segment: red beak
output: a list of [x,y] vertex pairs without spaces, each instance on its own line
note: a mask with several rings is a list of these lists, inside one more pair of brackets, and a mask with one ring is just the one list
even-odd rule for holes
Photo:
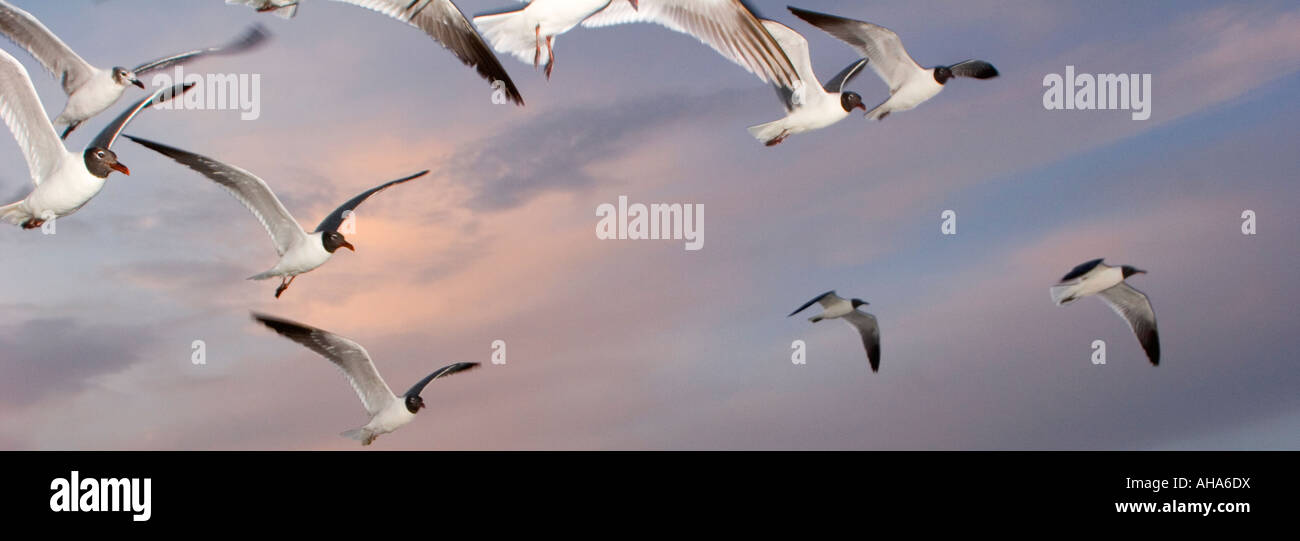
[[340,244],[340,247],[343,247],[355,252],[356,251],[354,247],[351,243],[345,241]]
[[119,163],[114,163],[110,165],[111,168],[124,174],[125,175],[130,176],[130,171],[128,167],[123,164]]
[[639,11],[639,9],[638,0],[629,0],[629,1],[634,9],[635,10]]

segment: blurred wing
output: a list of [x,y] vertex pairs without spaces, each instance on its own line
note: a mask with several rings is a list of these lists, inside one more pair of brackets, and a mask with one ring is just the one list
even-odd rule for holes
[[517,88],[493,52],[458,8],[449,0],[335,0],[376,11],[420,29],[453,53],[467,66],[475,67],[480,76],[491,83],[501,81],[509,98],[518,105],[523,105],[523,99]]
[[315,231],[320,232],[337,231],[338,227],[344,222],[346,213],[353,210],[369,197],[374,194],[396,184],[402,183],[423,176],[430,171],[426,170],[419,173],[385,183],[361,193],[337,208],[319,224]]
[[789,8],[795,15],[848,44],[869,60],[869,65],[890,87],[891,93],[897,90],[907,79],[911,72],[922,69],[906,52],[897,34],[887,28],[870,23],[793,8]]
[[859,331],[872,371],[877,373],[880,363],[880,339],[878,326],[875,316],[855,310],[842,318]]
[[69,94],[93,77],[97,70],[78,55],[38,20],[27,12],[16,7],[4,0],[0,0],[0,31],[16,44],[24,48],[36,58],[48,71],[61,81],[64,91]]
[[1160,356],[1159,342],[1154,311],[1147,296],[1126,283],[1121,283],[1099,293],[1100,297],[1118,314],[1124,317],[1141,344],[1150,361],[1154,365],[1158,365]]
[[132,136],[124,135],[133,141],[156,151],[202,174],[220,185],[248,208],[267,230],[275,245],[279,255],[283,255],[294,243],[304,238],[306,234],[263,180],[245,170],[196,154]]
[[838,298],[833,290],[822,294],[808,301],[792,312],[786,317],[790,317],[802,311],[815,303],[821,302],[824,308],[828,302],[834,302],[825,300],[828,299],[834,299]]
[[988,62],[977,60],[969,60],[950,66],[953,76],[981,79],[996,78],[999,74],[995,67]]
[[137,102],[118,116],[111,122],[92,140],[90,147],[96,147],[106,149],[110,149],[116,139],[136,115],[145,108],[163,103],[183,94],[192,88],[196,83],[179,83],[171,87],[158,90],[152,95]]
[[33,182],[38,185],[55,170],[60,162],[68,152],[45,113],[43,106],[26,70],[20,63],[5,51],[0,50],[0,114],[11,131],[26,160]]
[[445,366],[435,371],[418,382],[409,389],[403,396],[406,397],[419,395],[428,383],[441,377],[472,369],[478,367],[479,363],[461,362]]
[[640,0],[635,10],[629,1],[616,0],[603,10],[583,21],[585,27],[597,27],[640,22],[656,23],[675,31],[688,34],[707,44],[725,57],[745,68],[765,82],[769,81],[790,88],[801,78],[791,59],[750,9],[741,0]]
[[132,70],[138,76],[151,71],[155,71],[183,64],[201,57],[211,55],[237,54],[251,50],[265,42],[269,37],[269,33],[260,25],[254,25],[237,39],[222,46],[199,49],[162,58],[142,64]]
[[369,414],[373,416],[386,408],[397,399],[378,372],[366,350],[359,344],[349,339],[317,328],[270,316],[254,313],[254,319],[286,337],[304,346],[329,360],[342,370]]

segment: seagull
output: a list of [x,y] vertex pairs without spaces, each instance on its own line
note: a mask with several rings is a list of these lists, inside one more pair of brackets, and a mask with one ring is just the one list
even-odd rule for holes
[[218,183],[248,208],[267,230],[280,257],[276,265],[268,271],[249,277],[250,281],[281,277],[281,283],[274,293],[277,299],[287,289],[296,276],[313,270],[326,263],[338,248],[355,249],[338,230],[353,210],[369,197],[387,188],[426,175],[428,170],[385,183],[365,191],[344,203],[328,215],[312,233],[307,233],[286,209],[264,180],[243,169],[206,157],[129,135],[124,136],[162,154]]
[[872,371],[877,373],[880,362],[880,343],[879,328],[875,317],[868,313],[857,310],[858,307],[868,305],[868,303],[859,299],[845,299],[839,296],[832,290],[812,299],[788,315],[790,317],[802,311],[815,303],[820,303],[823,309],[821,314],[808,318],[811,322],[815,323],[825,319],[841,318],[857,329],[862,339]]
[[[478,74],[493,85],[494,89],[504,90],[508,99],[517,105],[524,106],[524,101],[517,87],[490,48],[461,11],[451,0],[333,0],[374,11],[406,23],[422,31],[449,50],[467,66],[475,67]],[[271,12],[285,18],[294,17],[300,2],[296,0],[227,0],[226,4],[239,4],[253,6],[258,12]]]
[[938,94],[950,78],[957,77],[969,77],[979,79],[989,79],[997,76],[998,72],[990,63],[979,60],[967,60],[953,65],[923,68],[916,63],[905,50],[897,34],[886,28],[870,23],[789,7],[793,14],[847,43],[870,61],[871,66],[878,76],[889,85],[891,97],[866,113],[867,118],[882,120],[892,112],[910,110]]
[[69,215],[81,208],[102,189],[108,176],[114,171],[129,175],[129,168],[120,162],[111,147],[122,130],[145,107],[162,103],[189,90],[194,84],[186,84],[160,90],[129,108],[102,130],[83,152],[71,152],[65,147],[48,118],[26,69],[10,54],[0,49],[0,114],[17,141],[26,159],[35,188],[24,199],[0,207],[0,220],[29,229],[40,227],[48,220]]
[[236,40],[224,46],[193,50],[164,57],[141,64],[131,69],[120,67],[102,69],[91,65],[69,47],[32,15],[4,0],[0,0],[0,32],[33,55],[61,84],[68,98],[65,108],[54,120],[55,125],[68,125],[62,135],[64,139],[84,121],[104,111],[119,100],[128,85],[146,88],[140,77],[148,73],[183,64],[208,55],[240,53],[256,47],[268,38],[267,32],[260,26],[253,26]]
[[844,91],[845,85],[859,73],[868,60],[863,58],[848,66],[824,85],[819,85],[812,69],[808,44],[802,35],[782,24],[774,21],[764,20],[763,24],[771,35],[776,38],[782,48],[794,61],[801,81],[792,88],[776,85],[778,94],[786,108],[787,116],[779,120],[747,128],[750,133],[768,146],[777,145],[790,135],[820,129],[836,123],[847,117],[853,109],[865,109],[860,94]]
[[800,77],[790,60],[752,12],[741,0],[531,0],[526,7],[515,11],[477,16],[474,20],[498,51],[511,54],[525,62],[544,63],[546,76],[550,77],[554,61],[553,46],[555,36],[566,32],[579,24],[589,28],[641,22],[655,23],[675,31],[688,34],[709,45],[724,56],[755,74],[764,82],[771,80],[790,87]]
[[1127,265],[1117,267],[1104,264],[1102,259],[1094,259],[1077,266],[1062,277],[1059,284],[1050,288],[1051,296],[1056,305],[1060,306],[1086,296],[1097,294],[1113,310],[1125,319],[1139,341],[1152,365],[1159,365],[1160,349],[1155,314],[1148,297],[1126,283],[1125,279],[1136,274],[1146,274],[1146,271]]
[[253,318],[283,336],[304,346],[329,360],[343,371],[371,418],[364,426],[343,432],[342,436],[359,440],[363,446],[369,445],[380,435],[392,432],[410,422],[425,404],[420,394],[428,383],[439,378],[478,367],[480,363],[460,362],[442,367],[420,380],[401,396],[395,395],[380,375],[367,351],[355,341],[323,330],[276,317],[253,313]]

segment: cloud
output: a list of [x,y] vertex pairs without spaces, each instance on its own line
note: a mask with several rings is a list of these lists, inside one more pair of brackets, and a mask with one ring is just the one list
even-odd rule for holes
[[550,191],[579,189],[599,183],[587,170],[591,166],[618,158],[622,154],[636,151],[643,139],[649,137],[658,129],[673,122],[712,112],[720,105],[733,101],[738,94],[732,90],[700,96],[670,94],[619,100],[599,105],[585,104],[548,112],[481,140],[460,146],[443,173],[451,178],[462,180],[476,192],[468,204],[478,210],[498,210],[514,207],[537,195]]
[[139,330],[116,325],[86,324],[71,318],[42,319],[36,318],[0,328],[0,374],[0,404],[6,407],[25,406],[53,394],[75,394],[95,377],[121,370],[137,360],[147,338],[142,338]]

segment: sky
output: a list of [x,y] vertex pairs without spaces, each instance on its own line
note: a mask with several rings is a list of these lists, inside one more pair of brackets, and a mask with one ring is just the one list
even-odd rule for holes
[[[16,0],[96,66],[133,65],[168,53],[226,42],[252,23],[266,24],[273,41],[248,55],[203,59],[186,73],[259,75],[259,117],[248,121],[232,110],[145,110],[125,132],[230,162],[264,178],[309,229],[341,202],[372,186],[428,168],[432,174],[377,194],[358,209],[353,252],[342,252],[274,299],[275,283],[244,280],[276,263],[274,248],[251,213],[202,176],[125,139],[113,147],[132,176],[113,175],[98,196],[47,234],[5,226],[0,241],[0,449],[361,449],[338,433],[366,423],[365,412],[339,372],[319,356],[251,321],[250,310],[295,320],[356,339],[398,392],[436,368],[460,360],[484,366],[428,385],[422,414],[369,449],[1034,450],[1115,449],[1300,449],[1297,216],[1300,125],[1300,7],[1293,2],[802,1],[799,7],[882,24],[898,32],[912,57],[926,66],[984,58],[1002,73],[991,80],[955,79],[931,102],[876,123],[857,116],[766,148],[744,130],[785,114],[770,87],[690,37],[653,25],[574,30],[557,38],[554,76],[501,54],[528,105],[494,105],[490,86],[417,29],[353,6],[312,0],[290,21],[220,2],[133,0],[42,2]],[[1151,367],[1125,323],[1096,298],[1054,307],[1047,289],[1076,264],[1098,257],[1150,271],[1129,279],[1155,306],[1164,355]],[[1079,73],[1151,73],[1151,118],[1134,121],[1128,111],[1045,110],[1043,78],[1068,67]],[[682,240],[599,240],[596,208],[622,196],[632,202],[704,205],[704,248],[688,252]],[[828,289],[867,301],[882,330],[882,365],[872,374],[855,331],[838,320],[812,324],[788,311]],[[807,36],[815,69],[825,80],[856,59],[852,49],[789,14],[783,2],[753,0],[755,9]],[[22,155],[10,137],[0,144],[0,195],[15,201],[31,188]],[[67,98],[25,50],[0,41],[29,71],[51,118]],[[68,141],[77,150],[143,91],[131,89],[113,109],[87,122]],[[868,72],[850,84],[870,107],[888,97],[887,85]],[[507,0],[458,0],[469,16],[519,6]],[[1094,339],[1106,341],[1107,364],[1092,364]],[[945,210],[957,213],[955,236],[939,231]],[[790,361],[796,339],[807,344],[806,365]],[[1243,211],[1256,214],[1256,235],[1242,235]],[[491,364],[496,340],[505,342],[505,364]],[[205,364],[193,363],[194,341],[204,343]]]

